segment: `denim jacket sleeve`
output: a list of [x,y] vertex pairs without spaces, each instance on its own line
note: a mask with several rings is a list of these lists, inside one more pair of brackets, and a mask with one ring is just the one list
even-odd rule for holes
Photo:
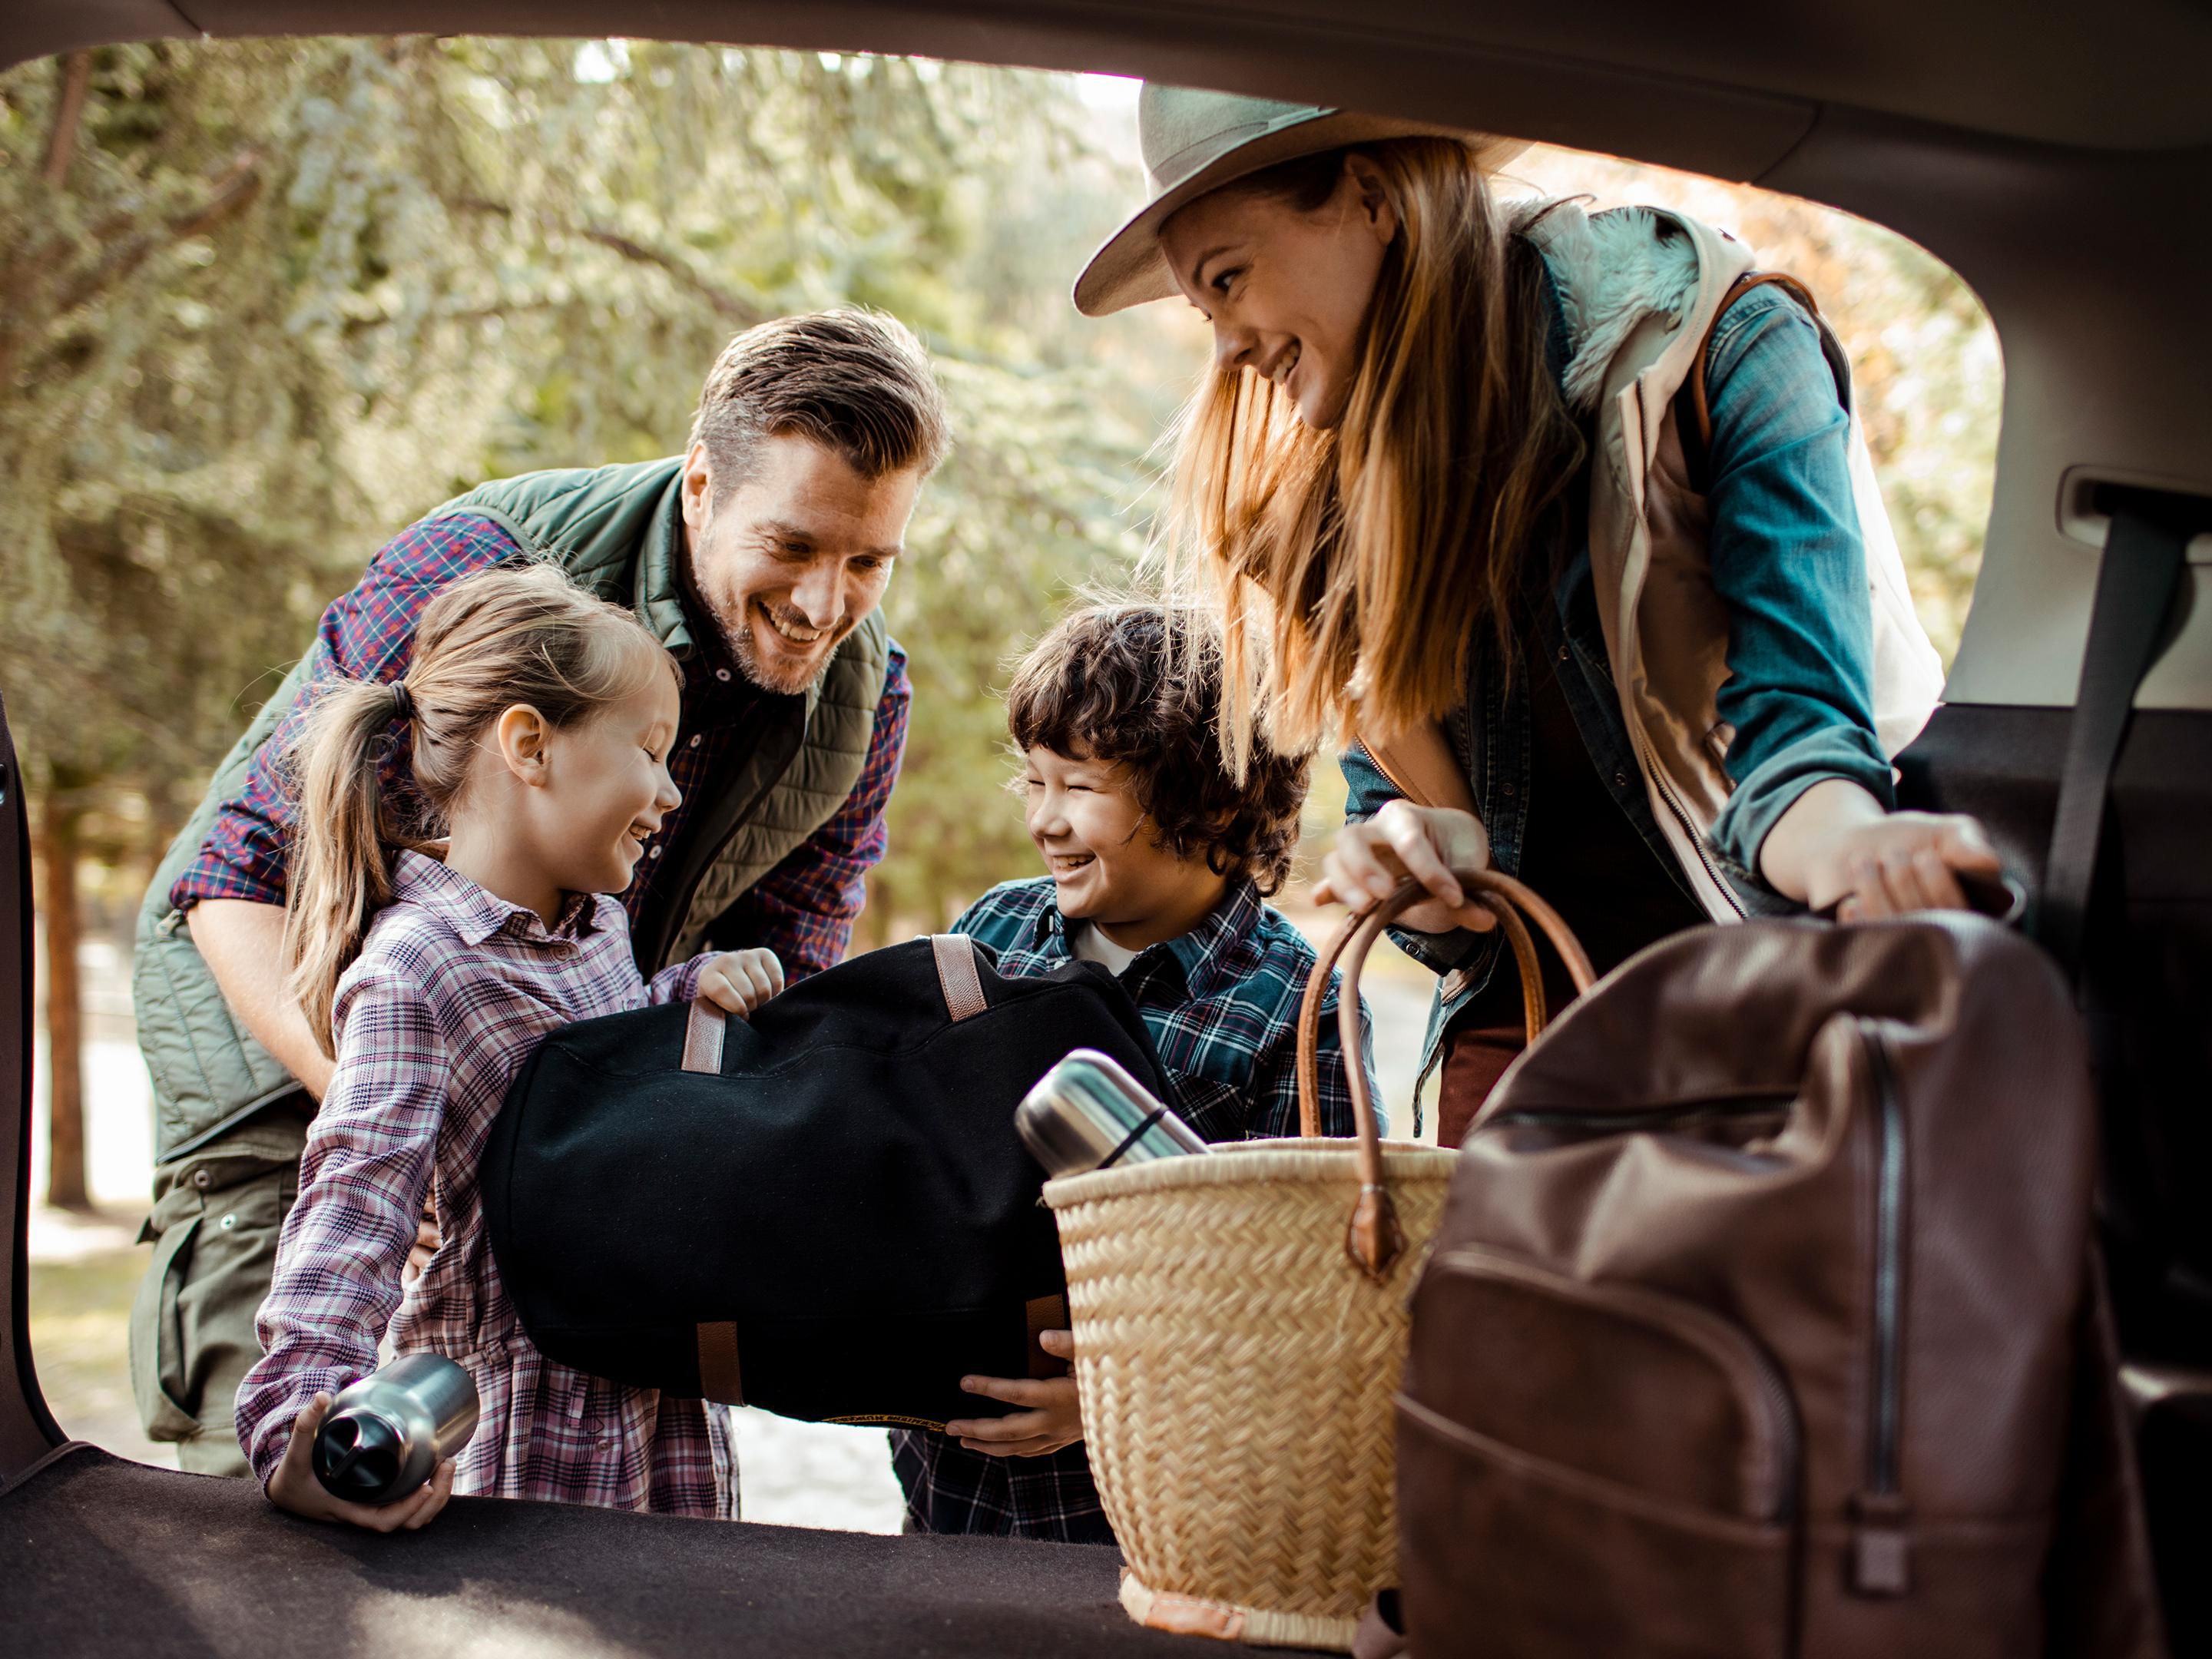
[[1887,807],[1894,804],[1890,766],[1876,736],[1873,711],[1871,615],[1865,556],[1849,477],[1850,423],[1815,325],[1796,302],[1770,285],[1752,291],[1729,308],[1714,337],[1707,380],[1712,415],[1710,555],[1713,581],[1731,617],[1725,655],[1729,673],[1717,696],[1718,716],[1735,730],[1725,763],[1735,788],[1711,831],[1718,851],[1746,872],[1756,873],[1762,842],[1787,809],[1814,783],[1836,777],[1860,784]]

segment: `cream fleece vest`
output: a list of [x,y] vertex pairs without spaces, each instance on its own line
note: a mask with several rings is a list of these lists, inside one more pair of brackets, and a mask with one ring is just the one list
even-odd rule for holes
[[[1734,921],[1743,915],[1709,838],[1733,787],[1723,765],[1732,732],[1717,716],[1717,695],[1727,677],[1728,608],[1713,586],[1709,554],[1710,506],[1690,485],[1673,406],[1732,284],[1754,265],[1752,252],[1730,236],[1691,219],[1656,210],[1621,210],[1592,217],[1569,204],[1551,212],[1536,229],[1559,288],[1572,354],[1563,385],[1571,405],[1594,417],[1589,520],[1593,581],[1613,682],[1653,812],[1692,888],[1714,921]],[[1942,695],[1942,665],[1917,619],[1850,390],[1848,359],[1825,322],[1815,321],[1850,416],[1850,470],[1866,559],[1874,627],[1873,685],[1877,734],[1893,756],[1917,733]],[[1364,742],[1387,776],[1417,803],[1474,809],[1473,794],[1441,731],[1431,726],[1387,743]]]

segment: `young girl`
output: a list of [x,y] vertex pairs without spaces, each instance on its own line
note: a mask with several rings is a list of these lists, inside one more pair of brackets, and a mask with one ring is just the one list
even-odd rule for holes
[[[258,1316],[264,1355],[240,1385],[236,1415],[240,1443],[271,1501],[300,1515],[388,1530],[427,1523],[453,1491],[730,1517],[735,1484],[720,1412],[568,1370],[546,1360],[524,1336],[486,1246],[477,1182],[480,1151],[514,1071],[542,1036],[572,1021],[701,994],[741,1015],[782,988],[781,964],[766,949],[701,957],[642,981],[618,902],[646,841],[681,799],[665,766],[680,716],[676,667],[659,643],[628,613],[582,592],[550,566],[487,571],[456,583],[426,611],[405,678],[390,684],[340,683],[325,695],[307,735],[285,940],[294,988],[336,1066],[302,1158],[300,1199],[283,1227],[271,1290]],[[313,1478],[307,1454],[334,1392],[374,1368],[387,1326],[395,1349],[446,1353],[471,1371],[482,1400],[479,1425],[467,1447],[412,1498],[378,1509],[335,1500]],[[380,799],[379,758],[394,720],[407,723],[412,775],[434,823],[392,824]],[[441,1240],[402,1306],[402,1273],[429,1194]],[[447,835],[441,858],[410,831]]]

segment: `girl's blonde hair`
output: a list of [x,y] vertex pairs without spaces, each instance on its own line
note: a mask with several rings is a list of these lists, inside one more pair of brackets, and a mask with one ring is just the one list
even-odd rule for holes
[[[664,647],[633,614],[580,589],[556,566],[540,564],[483,571],[453,584],[428,605],[416,628],[412,661],[403,678],[387,683],[342,679],[318,684],[304,733],[292,753],[299,806],[291,842],[284,946],[289,986],[325,1056],[334,1054],[331,1014],[338,978],[357,954],[374,913],[393,899],[387,847],[421,849],[447,824],[483,735],[507,708],[527,704],[556,730],[578,726],[676,667]],[[380,778],[393,722],[403,721],[412,744],[407,766],[421,800],[410,822],[397,817]]]
[[1240,775],[1249,752],[1257,699],[1277,749],[1303,750],[1349,722],[1382,738],[1444,714],[1465,699],[1471,640],[1486,625],[1512,668],[1530,559],[1560,544],[1568,486],[1586,452],[1548,363],[1541,257],[1525,235],[1547,206],[1500,210],[1467,145],[1449,138],[1416,137],[1297,159],[1224,187],[1269,195],[1310,213],[1329,199],[1354,152],[1373,161],[1400,220],[1365,319],[1349,404],[1336,429],[1318,431],[1300,422],[1288,394],[1249,369],[1210,369],[1182,416],[1162,544],[1171,579],[1196,567],[1221,606],[1224,636],[1222,749]]

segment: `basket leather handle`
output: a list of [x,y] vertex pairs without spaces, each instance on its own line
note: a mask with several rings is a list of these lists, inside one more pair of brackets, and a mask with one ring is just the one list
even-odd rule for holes
[[[1318,1050],[1321,1012],[1332,973],[1342,960],[1343,982],[1339,999],[1340,1039],[1355,1115],[1360,1188],[1347,1232],[1346,1251],[1365,1273],[1380,1279],[1403,1251],[1406,1242],[1384,1180],[1379,1130],[1364,1069],[1357,1061],[1363,1043],[1358,980],[1370,947],[1397,915],[1431,897],[1425,888],[1409,878],[1388,897],[1349,915],[1317,959],[1304,994],[1297,1030],[1297,1068],[1302,1136],[1319,1137]],[[1559,955],[1577,992],[1587,991],[1595,978],[1586,953],[1558,912],[1523,884],[1499,872],[1483,870],[1455,872],[1469,898],[1452,915],[1461,926],[1472,926],[1480,912],[1495,918],[1512,951],[1522,983],[1527,1036],[1532,1043],[1548,1021],[1540,960],[1526,918],[1534,921]]]

